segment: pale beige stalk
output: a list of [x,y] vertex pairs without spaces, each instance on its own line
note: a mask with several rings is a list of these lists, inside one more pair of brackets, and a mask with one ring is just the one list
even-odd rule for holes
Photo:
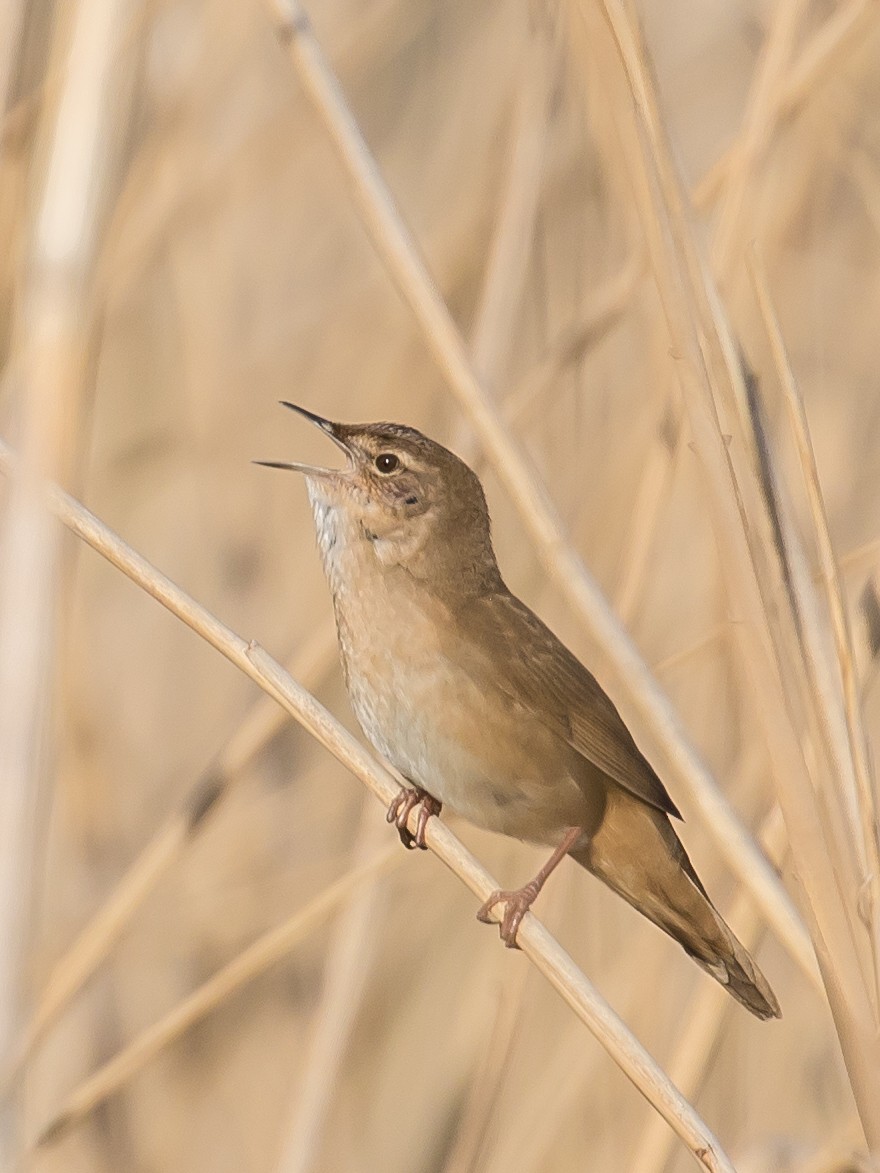
[[[251,707],[219,753],[213,767],[159,829],[116,884],[109,896],[55,963],[47,977],[30,1020],[16,1044],[10,1060],[4,1070],[1,1087],[6,1087],[16,1077],[36,1046],[107,957],[149,896],[208,824],[206,816],[221,805],[247,765],[280,730],[289,718],[285,711],[266,696],[261,696]],[[330,625],[320,629],[290,660],[290,673],[314,688],[337,662],[335,633]]]
[[[832,629],[843,696],[847,738],[858,789],[859,843],[867,870],[867,886],[858,896],[867,902],[866,919],[875,925],[880,924],[880,846],[878,828],[876,784],[872,775],[869,748],[858,690],[852,636],[839,565],[834,553],[807,415],[773,307],[763,266],[755,251],[748,253],[749,269],[769,337],[806,488],[821,566],[822,582]],[[875,969],[875,981],[880,982],[879,964]],[[879,988],[876,992],[880,1004]]]
[[779,576],[791,574],[791,567],[772,567],[767,555],[775,549],[770,510],[774,507],[756,481],[757,469],[747,464],[733,468],[738,450],[724,441],[726,432],[737,434],[739,359],[691,229],[691,221],[662,123],[643,46],[626,10],[617,0],[606,0],[605,11],[636,110],[634,163],[638,170],[644,226],[674,349],[681,358],[680,371],[695,445],[701,454],[727,577],[748,620],[737,629],[749,646],[747,661],[763,706],[767,734],[776,764],[775,776],[800,875],[807,891],[816,948],[869,1143],[880,1145],[880,1099],[876,1084],[880,1061],[874,1036],[871,1000],[864,985],[860,954],[852,934],[854,925],[835,896],[836,883],[807,769],[814,761],[808,748],[806,762],[797,738],[809,736],[808,714],[814,698],[803,696],[803,675],[796,666],[802,653],[790,616],[779,605]]
[[[66,478],[75,461],[90,316],[89,282],[96,254],[105,204],[112,186],[114,133],[109,113],[124,114],[124,92],[116,56],[129,7],[118,0],[81,0],[74,13],[58,21],[51,56],[63,78],[54,101],[46,103],[39,138],[39,163],[33,168],[33,230],[28,240],[12,330],[12,350],[4,377],[16,417],[22,458],[15,471],[0,533],[0,802],[0,1054],[8,1054],[19,1029],[23,995],[22,963],[36,888],[49,787],[46,772],[53,736],[52,701],[56,686],[55,660],[60,562],[59,527],[43,506],[42,478]],[[5,114],[22,10],[13,2],[5,15],[0,62],[0,115]],[[11,1112],[4,1113],[1,1162],[14,1164]]]
[[[274,698],[345,765],[387,806],[400,788],[396,780],[324,708],[257,645],[238,636],[140,556],[90,512],[57,487],[47,488],[47,500],[63,523],[183,621]],[[520,947],[646,1098],[656,1107],[705,1169],[732,1171],[732,1165],[708,1127],[675,1088],[560,946],[534,916],[528,916],[522,924],[518,939]],[[435,819],[428,822],[427,845],[483,901],[498,886],[447,827]],[[15,463],[6,445],[0,443],[0,468],[7,474]],[[410,830],[415,829],[416,815],[410,817]]]

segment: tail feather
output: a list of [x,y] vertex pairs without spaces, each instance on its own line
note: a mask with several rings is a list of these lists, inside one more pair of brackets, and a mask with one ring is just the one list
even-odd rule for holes
[[573,853],[574,858],[677,941],[696,962],[746,1008],[762,1019],[782,1016],[777,999],[762,973],[711,903],[667,816],[620,791],[610,793],[603,820],[588,846]]
[[672,933],[686,951],[706,972],[727,989],[732,996],[757,1017],[764,1020],[781,1017],[781,1009],[771,987],[746,950],[716,913],[720,926],[727,938],[726,956],[721,956],[720,950],[712,960],[706,960],[691,949],[686,941]]

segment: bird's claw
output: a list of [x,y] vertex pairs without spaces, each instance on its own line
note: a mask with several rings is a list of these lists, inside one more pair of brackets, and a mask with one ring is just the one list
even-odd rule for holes
[[[386,822],[396,824],[402,844],[409,850],[417,848],[427,849],[425,835],[428,818],[434,815],[439,815],[443,805],[420,787],[403,787],[390,803],[386,816]],[[417,805],[419,809],[415,833],[409,832],[408,823],[409,815]]]
[[507,948],[519,948],[517,941],[517,934],[522,921],[538,894],[539,888],[532,883],[516,890],[495,890],[477,912],[477,919],[484,923],[493,923],[492,912],[497,904],[503,903],[505,907],[499,927],[500,936]]

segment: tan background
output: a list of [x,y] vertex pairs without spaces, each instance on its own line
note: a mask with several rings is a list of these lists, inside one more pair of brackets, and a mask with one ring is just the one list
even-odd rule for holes
[[[290,398],[334,419],[405,421],[458,448],[483,470],[506,579],[589,663],[592,649],[548,579],[358,221],[345,179],[274,35],[267,5],[159,1],[130,6],[114,51],[120,69],[111,84],[118,141],[105,140],[106,215],[98,217],[92,349],[65,443],[66,482],[102,519],[238,632],[285,658],[325,630],[331,617],[302,484],[249,461],[319,457],[321,439],[275,403]],[[482,339],[481,367],[498,402],[534,389],[516,428],[584,560],[619,610],[730,799],[751,826],[769,810],[773,787],[754,702],[732,649],[730,614],[659,304],[650,278],[638,278],[643,239],[619,145],[619,92],[588,72],[571,24],[520,3],[314,0],[310,13],[365,133],[465,335]],[[475,900],[431,857],[401,852],[392,872],[341,917],[330,916],[288,956],[166,1048],[33,1165],[37,1170],[238,1173],[307,1168],[335,1173],[528,1173],[632,1169],[651,1110],[540,978],[474,920]],[[112,568],[66,539],[49,807],[43,807],[29,987],[33,999],[58,958],[259,699],[254,686]],[[853,604],[877,561],[880,421],[876,384],[880,246],[880,21],[867,18],[777,126],[748,178],[739,239],[758,242],[811,425],[834,538]],[[286,725],[246,766],[44,1042],[29,1069],[26,1116],[32,1137],[80,1080],[249,945],[394,836],[358,783],[296,728]],[[860,1139],[828,1009],[770,936],[757,952],[784,1008],[782,1023],[760,1024],[731,1003],[695,1100],[742,1171],[839,1169]],[[643,3],[639,6],[670,131],[686,178],[694,185],[737,134],[772,22],[795,10],[794,61],[841,7],[830,3]],[[574,867],[564,866],[538,904],[550,927],[662,1064],[689,1029],[694,998],[709,982],[676,947]],[[46,4],[27,4],[4,142],[2,296],[11,317],[21,279],[49,99],[60,82]],[[724,291],[777,421],[778,393],[739,251]],[[462,837],[503,882],[530,875],[536,853],[461,826]],[[728,910],[736,890],[698,821],[689,817],[683,837],[711,893]],[[492,246],[507,213],[515,224],[496,327],[484,308]],[[609,298],[618,311],[540,383],[534,374]],[[306,682],[352,726],[333,659]],[[317,1070],[330,1090],[304,1109]],[[878,691],[866,690],[868,719],[877,730]],[[337,1046],[315,1051],[319,1030],[336,1032]],[[329,979],[349,985],[328,1009]],[[675,1147],[672,1168],[690,1167]]]

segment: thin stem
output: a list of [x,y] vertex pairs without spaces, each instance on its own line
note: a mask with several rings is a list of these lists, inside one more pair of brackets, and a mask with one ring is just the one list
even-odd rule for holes
[[330,885],[283,924],[266,933],[182,1001],[166,1016],[145,1030],[121,1051],[90,1076],[69,1096],[61,1110],[45,1128],[38,1139],[38,1144],[54,1143],[83,1120],[101,1104],[124,1087],[152,1059],[239,991],[285,957],[309,935],[322,925],[354,891],[374,881],[377,876],[397,865],[401,855],[392,847],[387,847]]
[[[316,1165],[328,1111],[338,1085],[347,1050],[375,955],[379,924],[383,917],[377,873],[352,889],[338,917],[325,963],[321,995],[312,1018],[309,1043],[302,1063],[303,1085],[298,1095],[278,1165],[279,1173],[306,1173]],[[355,869],[377,851],[379,842],[386,836],[386,825],[375,818],[375,811],[365,803],[354,858]]]
[[821,488],[813,443],[801,393],[795,378],[772,302],[763,265],[753,248],[748,255],[749,270],[770,342],[805,483],[822,572],[822,581],[831,622],[842,689],[847,737],[856,780],[862,847],[868,871],[866,887],[861,905],[874,944],[876,999],[880,1006],[880,842],[878,838],[877,801],[857,682],[852,636],[841,577],[831,540],[827,513]]
[[[604,0],[605,16],[619,70],[633,100],[632,161],[658,289],[676,354],[695,447],[699,454],[726,576],[746,622],[737,626],[746,667],[760,696],[766,734],[776,765],[774,774],[798,869],[809,902],[805,905],[853,1087],[869,1142],[880,1148],[880,1114],[876,1092],[878,1065],[873,1013],[849,905],[836,897],[836,870],[844,861],[831,859],[809,770],[817,765],[809,714],[817,699],[806,692],[802,669],[802,629],[792,600],[805,598],[797,544],[789,541],[790,525],[768,481],[774,470],[759,466],[760,438],[743,427],[729,446],[724,435],[741,427],[740,410],[743,376],[737,351],[694,233],[680,175],[675,164],[640,33],[620,0]],[[828,764],[819,762],[819,777]],[[780,597],[780,582],[788,591]]]
[[[813,36],[786,74],[783,83],[775,93],[773,106],[766,112],[767,134],[776,128],[784,119],[791,116],[812,96],[819,92],[821,85],[835,67],[866,33],[868,25],[877,18],[876,4],[871,0],[853,0],[848,6],[837,10]],[[717,200],[727,181],[729,171],[736,164],[741,148],[741,137],[737,137],[699,182],[693,193],[694,206],[704,211]]]
[[[212,767],[155,834],[114,887],[110,895],[52,967],[33,1014],[16,1047],[0,1081],[0,1089],[8,1088],[41,1040],[108,955],[162,879],[200,835],[231,792],[245,767],[284,725],[289,716],[270,698],[261,694],[218,755]],[[313,688],[337,660],[335,633],[331,624],[321,629],[292,658],[291,673]]]

